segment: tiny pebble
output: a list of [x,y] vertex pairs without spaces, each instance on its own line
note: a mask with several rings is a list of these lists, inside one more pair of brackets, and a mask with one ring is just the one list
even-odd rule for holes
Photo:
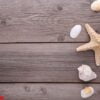
[[72,28],[70,32],[70,37],[73,38],[77,38],[80,33],[82,29],[82,26],[80,25],[76,25],[73,27]]

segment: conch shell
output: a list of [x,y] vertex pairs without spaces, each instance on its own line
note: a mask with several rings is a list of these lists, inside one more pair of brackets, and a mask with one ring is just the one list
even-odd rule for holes
[[81,97],[85,99],[86,98],[87,98],[91,97],[94,93],[94,91],[93,87],[85,87],[85,88],[81,90]]
[[94,1],[91,5],[91,9],[94,11],[100,11],[100,0],[98,0]]
[[81,81],[82,80],[86,82],[90,81],[96,78],[97,78],[97,76],[95,72],[93,72],[91,68],[87,65],[83,65],[78,68],[79,73],[79,77]]

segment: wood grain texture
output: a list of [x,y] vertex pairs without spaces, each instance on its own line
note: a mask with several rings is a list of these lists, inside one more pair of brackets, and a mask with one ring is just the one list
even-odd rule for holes
[[93,86],[93,87],[95,90],[95,94],[90,98],[87,100],[99,100],[100,96],[100,84],[87,84],[89,85],[83,84],[0,84],[0,95],[1,95],[5,96],[5,100],[70,100],[68,99],[73,100],[83,100],[80,95],[80,93],[81,89],[82,89],[87,86]]
[[39,44],[35,43],[37,44],[0,44],[0,82],[80,82],[78,78],[78,74],[77,69],[81,64],[86,64],[90,65],[97,74],[98,76],[98,78],[92,82],[100,82],[100,67],[96,67],[94,61],[94,57],[93,52],[90,51],[77,53],[75,49],[80,45],[82,44],[78,43],[76,44],[68,43],[59,43],[55,44],[51,43]]
[[77,39],[74,40],[69,37],[69,33],[72,27],[76,24],[82,24],[84,26],[85,23],[90,23],[96,30],[100,32],[100,13],[96,13],[91,11],[90,8],[91,0],[0,0],[0,40],[1,44],[3,42],[84,42],[88,41],[88,36],[84,29],[83,27],[83,29],[80,35]]

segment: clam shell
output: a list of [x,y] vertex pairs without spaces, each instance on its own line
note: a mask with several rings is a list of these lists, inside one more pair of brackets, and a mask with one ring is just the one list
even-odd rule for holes
[[83,65],[78,68],[79,74],[79,79],[84,81],[87,82],[92,80],[96,78],[97,78],[97,76],[95,72],[93,71],[92,70],[90,66],[86,65]]
[[81,97],[85,99],[85,98],[89,98],[90,97],[94,94],[94,88],[92,87],[85,87],[85,88],[81,90]]
[[91,5],[91,9],[94,11],[100,11],[100,0],[98,0],[94,1]]

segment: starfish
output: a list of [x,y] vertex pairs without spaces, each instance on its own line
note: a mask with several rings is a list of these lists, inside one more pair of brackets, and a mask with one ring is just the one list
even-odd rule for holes
[[97,67],[98,66],[100,66],[100,34],[97,33],[89,24],[85,24],[85,27],[90,37],[90,42],[85,44],[81,46],[76,49],[78,52],[81,51],[93,50],[95,54],[95,59]]

